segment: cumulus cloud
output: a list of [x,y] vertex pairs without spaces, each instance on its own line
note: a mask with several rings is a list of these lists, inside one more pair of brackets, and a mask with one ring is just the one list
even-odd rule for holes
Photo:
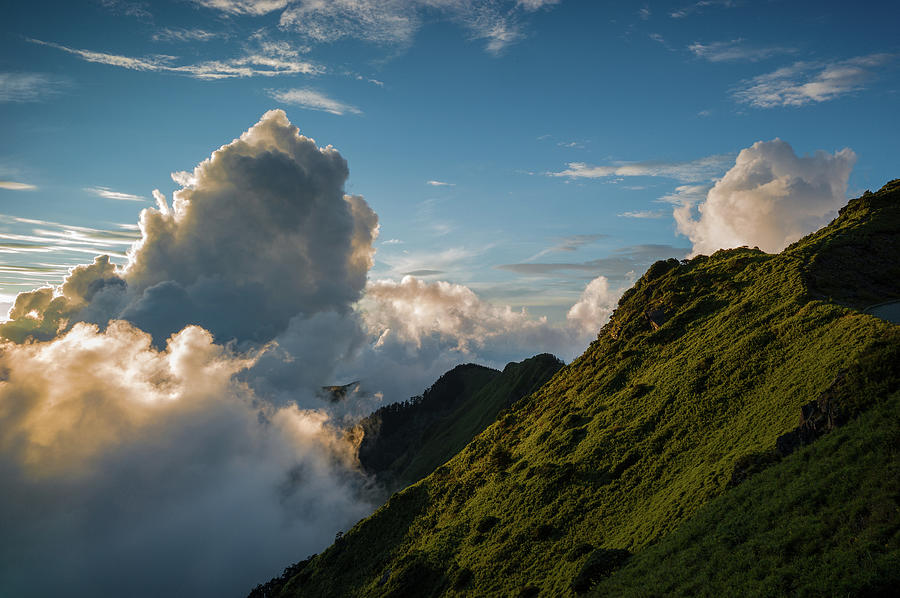
[[618,302],[618,300],[622,293],[622,289],[614,290],[610,289],[609,282],[605,276],[598,276],[587,285],[578,301],[571,307],[567,314],[567,320],[576,323],[585,331],[596,333],[609,319]]
[[[403,383],[412,380],[417,390],[454,365],[474,361],[500,368],[511,360],[519,360],[539,352],[549,352],[569,361],[579,355],[596,336],[625,288],[610,289],[608,280],[602,276],[590,282],[570,312],[566,322],[553,323],[542,317],[534,317],[524,309],[515,309],[507,305],[496,305],[484,300],[468,287],[443,281],[425,282],[410,275],[399,280],[378,280],[370,283],[360,307],[365,328],[373,344],[359,354],[351,367],[388,396],[403,396],[411,388]],[[399,380],[395,373],[404,373]]]
[[[7,485],[0,499],[0,595],[120,595],[223,595],[268,579],[288,563],[324,547],[334,535],[371,510],[367,482],[357,468],[352,422],[384,401],[401,400],[420,392],[451,366],[470,360],[498,366],[545,350],[570,360],[594,338],[622,289],[612,290],[604,277],[591,282],[561,325],[483,299],[466,286],[413,278],[367,282],[378,229],[377,217],[363,198],[343,193],[349,167],[338,152],[301,135],[281,111],[270,111],[240,137],[216,150],[193,170],[172,175],[181,186],[170,199],[154,190],[155,206],[142,210],[138,234],[121,268],[104,255],[71,269],[63,284],[18,294],[10,310],[10,321],[0,325],[0,475]],[[72,236],[88,250],[105,231],[83,228],[57,231],[47,222],[27,220],[47,238]],[[352,401],[330,404],[315,395],[322,385],[361,381]],[[561,250],[573,251],[597,235],[568,238]]]
[[711,253],[718,249],[744,245],[757,246],[767,252],[778,252],[792,242],[826,224],[846,201],[847,180],[857,157],[849,147],[831,154],[820,150],[809,156],[797,156],[789,144],[779,139],[770,141],[759,141],[739,153],[734,165],[709,191],[699,204],[693,203],[699,188],[687,186],[668,200],[680,203],[673,212],[679,232],[689,237],[693,244],[693,254]]
[[254,356],[236,355],[214,342],[207,331],[190,326],[170,338],[165,349],[156,351],[148,334],[118,320],[101,332],[95,325],[79,324],[55,340],[24,345],[0,344],[0,472],[5,482],[0,508],[4,542],[0,543],[0,592],[4,595],[138,596],[187,595],[227,595],[247,589],[277,573],[283,565],[327,545],[336,529],[344,529],[371,508],[360,496],[361,478],[354,471],[354,443],[329,422],[328,414],[291,405],[276,408],[260,400],[233,376],[254,363]]

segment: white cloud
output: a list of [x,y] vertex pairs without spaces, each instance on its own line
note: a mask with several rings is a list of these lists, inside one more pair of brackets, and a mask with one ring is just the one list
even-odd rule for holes
[[778,252],[792,242],[826,224],[846,201],[847,180],[856,160],[854,152],[848,148],[831,154],[820,150],[810,156],[798,157],[789,144],[779,139],[767,142],[759,141],[739,153],[734,165],[708,192],[704,200],[696,206],[699,216],[694,218],[695,199],[700,188],[682,187],[678,195],[664,198],[674,202],[681,201],[673,212],[679,231],[689,237],[693,244],[693,254],[709,254],[718,249],[744,245],[757,246],[767,252]]
[[363,479],[356,471],[353,445],[323,410],[303,410],[294,405],[274,407],[233,377],[255,363],[253,356],[237,355],[214,343],[208,331],[187,326],[157,351],[148,335],[123,322],[112,322],[103,332],[84,323],[52,341],[20,345],[0,344],[0,368],[5,374],[0,393],[0,467],[5,483],[0,502],[0,521],[5,541],[0,548],[0,594],[21,596],[34,594],[35,579],[41,577],[40,592],[55,595],[119,595],[126,586],[130,596],[189,595],[226,595],[268,579],[283,565],[330,544],[336,530],[345,529],[372,509],[360,496]]
[[219,34],[196,28],[189,29],[183,28],[167,28],[162,29],[152,36],[153,41],[183,42],[206,42],[221,36]]
[[560,3],[562,0],[516,0],[517,6],[522,6],[525,10],[534,11],[546,7],[552,6]]
[[707,8],[716,6],[724,8],[733,8],[737,3],[733,0],[701,0],[670,12],[670,16],[673,18],[683,18],[695,13],[701,13]]
[[567,163],[568,168],[559,172],[551,172],[545,173],[550,176],[574,179],[582,178],[595,179],[613,177],[626,177],[643,176],[671,178],[687,182],[709,179],[722,171],[731,157],[723,155],[715,155],[691,161],[683,162],[648,161],[642,162],[618,162],[611,165],[591,165],[580,162]]
[[305,89],[271,90],[268,92],[270,97],[282,103],[296,105],[308,109],[326,112],[337,115],[343,115],[348,113],[357,114],[362,114],[362,111],[353,106],[339,101],[329,97],[318,91],[307,88]]
[[571,322],[577,323],[581,329],[595,334],[608,320],[618,304],[618,300],[624,289],[613,290],[609,289],[609,280],[602,275],[593,280],[587,285],[578,301],[571,307],[567,314],[567,319]]
[[324,69],[320,66],[308,61],[295,59],[276,54],[268,54],[263,50],[248,50],[239,57],[222,60],[212,60],[189,64],[175,64],[178,57],[167,55],[153,55],[142,57],[133,57],[68,47],[60,44],[30,38],[31,42],[60,50],[79,57],[85,61],[139,71],[162,72],[180,74],[203,80],[209,80],[261,76],[269,77],[300,74],[311,75],[320,74]]
[[637,219],[655,219],[662,218],[665,214],[665,212],[658,210],[641,210],[637,211],[627,211],[618,215],[621,217]]
[[58,94],[65,85],[65,81],[57,77],[39,73],[10,73],[0,73],[0,102],[21,103],[42,101]]
[[233,15],[261,15],[281,10],[279,21],[281,28],[296,31],[314,43],[330,43],[347,37],[382,44],[409,45],[427,16],[439,15],[468,29],[473,39],[486,40],[486,51],[496,54],[501,52],[509,45],[525,37],[518,16],[558,4],[560,0],[332,0],[327,2],[313,0],[194,0],[195,3]]
[[283,9],[290,3],[290,0],[191,0],[195,3],[205,7],[222,11],[227,13],[236,14],[263,15],[275,11]]
[[874,69],[893,59],[893,54],[873,54],[830,63],[797,62],[788,67],[784,67],[770,73],[758,76],[744,82],[731,93],[738,102],[761,108],[770,108],[780,106],[797,106],[828,101],[864,89],[866,84],[875,77]]
[[19,191],[28,191],[35,190],[38,188],[36,186],[31,184],[13,181],[0,181],[0,189],[12,190]]
[[783,47],[754,47],[746,45],[740,38],[736,40],[706,43],[696,42],[689,45],[688,49],[697,57],[712,62],[743,61],[755,62],[769,58],[776,55],[795,53],[795,49]]
[[455,183],[441,182],[443,181],[434,180],[430,180],[425,183],[431,186],[435,186],[439,187],[444,186],[455,186]]
[[113,190],[107,187],[91,187],[84,190],[98,196],[108,199],[123,201],[137,201],[139,202],[146,201],[146,198],[141,196]]

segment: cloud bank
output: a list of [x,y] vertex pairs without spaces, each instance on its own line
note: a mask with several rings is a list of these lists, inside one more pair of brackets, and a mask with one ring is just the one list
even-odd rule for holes
[[321,411],[306,411],[291,405],[277,408],[259,400],[232,375],[253,365],[253,357],[235,355],[213,342],[209,333],[192,325],[172,337],[164,350],[155,350],[148,334],[118,320],[101,332],[96,326],[80,323],[55,340],[24,345],[0,344],[0,474],[5,481],[0,503],[0,526],[5,531],[0,547],[0,594],[12,596],[87,596],[234,595],[273,575],[283,566],[329,543],[336,529],[345,529],[371,508],[359,495],[360,481],[353,468],[353,446]]
[[789,144],[779,139],[769,141],[759,141],[739,153],[734,165],[707,193],[705,199],[695,206],[692,200],[698,189],[689,185],[679,189],[683,192],[668,199],[680,203],[673,211],[678,230],[693,242],[692,255],[712,253],[718,249],[745,245],[756,246],[767,252],[778,252],[792,242],[826,224],[845,202],[848,177],[856,161],[856,154],[849,147],[831,154],[820,150],[810,156],[797,156]]
[[[138,234],[116,232],[117,242],[132,242],[125,267],[117,267],[106,254],[71,269],[63,284],[20,293],[0,329],[0,475],[6,483],[0,502],[0,594],[21,596],[174,595],[218,596],[248,589],[278,573],[282,567],[326,546],[335,534],[372,510],[370,482],[359,472],[352,423],[384,401],[403,400],[425,388],[450,367],[469,360],[498,365],[548,350],[569,360],[589,343],[607,318],[619,294],[601,277],[590,283],[561,326],[481,299],[466,286],[415,279],[368,282],[378,228],[378,218],[362,197],[344,194],[348,165],[338,151],[302,136],[281,111],[270,111],[240,137],[216,150],[193,170],[172,175],[181,186],[169,200],[155,190],[156,206],[142,210]],[[83,243],[86,252],[104,231],[82,228],[56,232],[53,223],[29,220],[48,240],[60,235]],[[334,405],[316,396],[321,386],[362,380],[352,399]]]

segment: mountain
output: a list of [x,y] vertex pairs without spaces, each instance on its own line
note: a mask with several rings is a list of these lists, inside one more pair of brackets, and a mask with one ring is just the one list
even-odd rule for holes
[[617,310],[585,353],[500,417],[433,473],[398,493],[323,552],[288,568],[283,576],[256,590],[256,596],[468,596],[675,595],[885,595],[900,582],[900,327],[864,312],[870,305],[900,300],[900,179],[850,202],[830,225],[772,256],[750,247],[719,251],[711,256],[656,262],[621,299]]
[[372,474],[388,489],[396,490],[416,481],[427,475],[455,454],[496,419],[500,410],[512,408],[517,401],[543,385],[564,365],[559,359],[549,354],[541,354],[518,363],[509,363],[502,372],[473,364],[460,365],[444,374],[420,396],[383,407],[359,423],[363,438],[358,455],[363,469]]

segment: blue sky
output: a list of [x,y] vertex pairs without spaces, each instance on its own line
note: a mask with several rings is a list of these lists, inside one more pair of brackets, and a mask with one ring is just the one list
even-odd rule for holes
[[486,300],[561,320],[590,280],[602,274],[617,286],[658,258],[687,255],[693,244],[672,218],[675,189],[692,186],[695,201],[734,165],[737,153],[758,141],[784,139],[799,156],[851,148],[856,156],[845,194],[851,197],[899,176],[897,3],[689,1],[609,4],[583,1],[343,0],[322,5],[300,1],[175,0],[171,2],[97,1],[10,3],[0,28],[0,124],[5,142],[0,150],[0,303],[31,287],[60,283],[68,268],[108,251],[122,264],[141,209],[153,206],[152,189],[169,194],[179,187],[168,175],[191,169],[214,149],[236,138],[271,108],[282,108],[305,135],[336,147],[350,164],[347,192],[363,195],[379,216],[380,232],[371,280],[406,275],[467,285]]

